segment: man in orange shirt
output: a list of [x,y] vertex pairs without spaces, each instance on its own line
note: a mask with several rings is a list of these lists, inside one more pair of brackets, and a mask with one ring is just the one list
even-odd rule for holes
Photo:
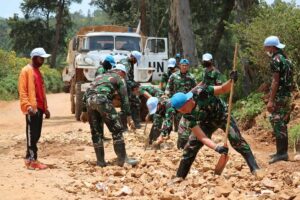
[[45,114],[45,118],[50,118],[50,113],[48,109],[46,97],[45,87],[42,75],[39,69],[44,63],[44,59],[52,55],[46,53],[43,48],[34,48],[30,54],[32,62],[24,67],[23,67],[19,76],[19,81],[18,88],[19,92],[20,104],[22,112],[26,115],[26,129],[27,149],[25,159],[25,166],[29,169],[46,169],[47,165],[43,164],[37,160],[37,150],[38,152],[37,144],[41,134],[43,118],[43,114]]

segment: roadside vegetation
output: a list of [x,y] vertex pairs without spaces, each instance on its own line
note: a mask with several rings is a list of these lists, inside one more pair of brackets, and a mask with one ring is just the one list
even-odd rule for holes
[[[7,52],[0,49],[0,100],[10,100],[18,98],[18,89],[17,91],[18,83],[18,78],[21,68],[30,63],[30,59],[17,57],[15,51]],[[51,93],[58,92],[62,91],[62,85],[63,85],[60,72],[56,69],[51,69],[46,63],[41,67],[41,71],[43,75],[47,91]]]

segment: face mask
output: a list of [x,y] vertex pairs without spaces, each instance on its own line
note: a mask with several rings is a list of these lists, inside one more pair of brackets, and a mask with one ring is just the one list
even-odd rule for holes
[[211,66],[211,63],[209,62],[203,62],[203,66],[206,68]]
[[270,57],[274,56],[273,55],[273,53],[268,51],[265,53]]

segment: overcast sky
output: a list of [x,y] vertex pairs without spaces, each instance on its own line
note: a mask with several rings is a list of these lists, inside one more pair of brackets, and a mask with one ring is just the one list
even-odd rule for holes
[[[0,17],[6,18],[11,17],[15,14],[13,13],[18,13],[19,15],[19,17],[23,17],[23,15],[20,9],[20,3],[23,1],[21,0],[0,0],[2,6],[0,6]],[[77,4],[73,3],[71,6],[71,10],[72,14],[73,12],[81,10],[85,16],[88,12],[90,9],[91,13],[97,8],[90,6],[88,3],[92,0],[82,0],[82,2],[81,4]],[[274,0],[266,0],[267,2],[271,4]],[[299,4],[300,6],[300,0],[296,0],[298,6]],[[292,1],[290,0],[285,0],[288,1]],[[4,4],[6,5],[3,5]]]

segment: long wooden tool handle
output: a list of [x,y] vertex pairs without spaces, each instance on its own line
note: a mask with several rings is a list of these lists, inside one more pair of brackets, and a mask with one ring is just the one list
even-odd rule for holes
[[[228,137],[230,126],[231,113],[232,107],[232,101],[234,90],[234,82],[232,81],[230,93],[228,105],[228,115],[227,119],[226,130],[224,140],[224,146],[228,147],[227,140],[228,142]],[[238,48],[238,45],[236,42],[235,47],[233,63],[233,71],[237,70],[236,69],[237,55]]]

